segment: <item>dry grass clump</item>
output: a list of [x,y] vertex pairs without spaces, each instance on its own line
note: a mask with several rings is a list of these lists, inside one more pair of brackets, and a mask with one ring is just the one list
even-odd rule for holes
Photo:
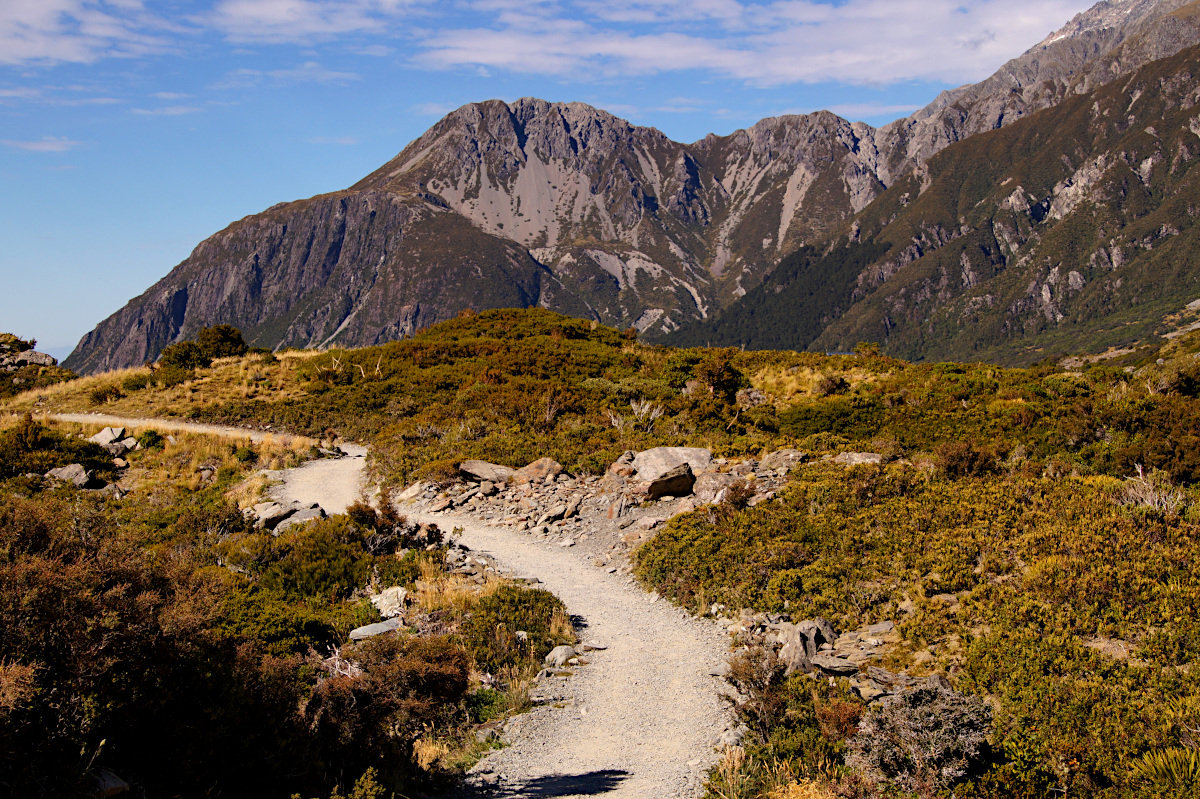
[[822,783],[806,780],[776,788],[768,794],[768,799],[831,799],[834,795]]
[[446,741],[434,739],[429,737],[425,737],[413,742],[413,753],[419,767],[426,772],[433,771],[435,767],[444,764],[451,752],[451,747]]
[[419,607],[428,612],[444,610],[452,611],[457,615],[465,614],[482,598],[496,593],[507,581],[498,576],[488,575],[482,586],[462,575],[457,575],[446,571],[439,562],[424,560],[420,563],[420,581],[415,585],[416,601]]
[[784,367],[768,365],[764,367],[751,378],[751,385],[763,393],[778,408],[784,407],[799,399],[828,396],[833,393],[852,391],[861,385],[878,381],[881,376],[874,372],[858,368],[842,370],[818,369],[805,366]]

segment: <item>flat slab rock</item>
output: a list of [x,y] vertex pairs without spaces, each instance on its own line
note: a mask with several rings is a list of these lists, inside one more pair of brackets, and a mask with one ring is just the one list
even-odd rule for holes
[[384,621],[356,628],[351,631],[349,635],[350,639],[356,641],[371,637],[396,630],[402,628],[402,622],[400,618],[392,618]]
[[460,463],[458,467],[460,471],[476,482],[485,482],[500,483],[509,482],[515,473],[512,468],[479,460],[467,460]]
[[881,464],[884,456],[874,453],[852,452],[849,452],[838,455],[832,459],[834,463],[849,466],[868,464]]

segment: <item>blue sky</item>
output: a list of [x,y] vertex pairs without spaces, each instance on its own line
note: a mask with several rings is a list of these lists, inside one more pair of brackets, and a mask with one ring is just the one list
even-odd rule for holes
[[68,351],[86,331],[163,276],[203,239],[233,221],[279,202],[344,188],[382,164],[446,113],[467,101],[528,96],[587,102],[683,141],[732,132],[767,116],[829,109],[849,118],[881,125],[925,105],[942,89],[980,80],[1091,5],[1087,0],[691,0],[130,0],[0,0],[0,275],[0,330],[38,339],[43,349]]

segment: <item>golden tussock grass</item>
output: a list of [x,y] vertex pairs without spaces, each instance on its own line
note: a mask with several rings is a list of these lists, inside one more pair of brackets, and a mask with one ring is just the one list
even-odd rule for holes
[[805,780],[776,788],[768,794],[768,799],[830,799],[834,795],[822,784],[817,782]]
[[418,765],[422,770],[429,771],[435,766],[446,759],[450,753],[450,746],[445,742],[426,737],[416,740],[413,745],[413,753]]
[[844,379],[851,390],[862,384],[874,382],[880,379],[881,375],[862,369],[854,368],[846,370],[819,370],[804,366],[789,367],[767,366],[755,374],[751,380],[752,386],[763,392],[776,407],[786,406],[798,399],[821,396],[819,385],[822,379],[828,377],[840,377]]
[[[154,371],[146,367],[127,368],[88,376],[19,394],[5,404],[10,411],[47,411],[64,412],[95,411],[146,416],[183,415],[197,403],[234,403],[267,396],[275,400],[301,395],[296,364],[320,354],[314,351],[284,353],[269,363],[265,355],[257,354],[216,359],[210,368],[197,371],[195,378],[172,387],[164,387],[154,382]],[[107,387],[117,388],[121,395],[102,402],[93,400],[93,392]],[[143,388],[129,389],[125,381],[135,377],[151,379],[150,384]]]
[[420,579],[416,593],[416,602],[425,611],[451,610],[460,615],[466,613],[482,598],[493,594],[509,581],[497,576],[488,576],[482,586],[464,576],[446,572],[438,562],[422,561],[420,565]]

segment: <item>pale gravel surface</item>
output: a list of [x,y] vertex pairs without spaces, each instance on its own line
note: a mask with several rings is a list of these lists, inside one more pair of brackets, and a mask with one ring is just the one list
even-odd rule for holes
[[[707,673],[727,659],[729,639],[719,628],[641,590],[626,576],[609,573],[586,563],[584,553],[523,537],[513,531],[488,526],[470,518],[449,515],[425,516],[413,514],[412,519],[437,523],[443,530],[460,527],[459,543],[494,556],[499,566],[519,576],[534,576],[562,600],[581,625],[580,640],[604,644],[608,649],[586,655],[587,665],[576,668],[572,677],[550,679],[534,690],[557,700],[534,709],[508,728],[508,745],[482,761],[466,794],[511,797],[578,797],[602,795],[614,799],[688,799],[701,796],[703,775],[717,758],[716,741],[730,720],[719,698],[721,682]],[[316,461],[275,474],[284,482],[274,491],[277,499],[317,502],[330,513],[340,512],[361,495],[365,448],[343,445],[351,457]],[[69,422],[199,432],[262,441],[269,433],[164,419],[137,419],[97,414],[56,414],[54,418]]]
[[716,759],[715,742],[726,726],[726,715],[718,696],[719,680],[707,674],[728,655],[728,637],[711,623],[695,619],[664,600],[655,601],[626,577],[611,574],[589,565],[569,549],[520,537],[518,533],[488,526],[467,518],[442,515],[409,517],[438,524],[441,528],[462,527],[459,542],[495,556],[500,566],[520,576],[536,576],[582,620],[581,640],[605,644],[608,650],[587,654],[588,663],[567,680],[553,680],[543,690],[567,698],[566,708],[542,707],[522,719],[510,746],[488,756],[484,768],[500,778],[495,793],[513,797],[561,797],[602,795],[615,798],[694,797],[701,795],[703,775]]
[[347,507],[360,498],[363,486],[363,470],[367,447],[342,443],[339,448],[349,456],[344,458],[313,460],[296,468],[270,474],[282,480],[282,484],[271,489],[271,496],[278,501],[317,502],[329,514],[344,513]]

